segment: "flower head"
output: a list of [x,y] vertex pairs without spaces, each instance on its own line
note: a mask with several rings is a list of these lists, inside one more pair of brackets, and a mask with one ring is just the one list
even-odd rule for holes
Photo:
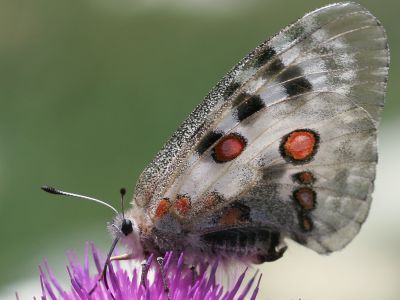
[[[212,265],[202,262],[193,270],[184,265],[184,257],[182,253],[177,260],[171,251],[164,256],[162,271],[153,258],[153,256],[148,257],[147,266],[154,265],[154,276],[144,276],[144,282],[141,282],[142,268],[135,268],[131,271],[121,267],[120,263],[111,264],[107,273],[107,282],[99,279],[99,275],[90,275],[89,269],[89,256],[93,257],[94,265],[100,275],[102,271],[102,264],[96,247],[92,243],[90,256],[88,244],[85,252],[84,265],[80,264],[74,255],[69,255],[69,263],[67,267],[72,287],[68,290],[64,290],[45,261],[44,267],[39,267],[42,292],[42,300],[69,299],[113,299],[122,300],[126,299],[137,300],[157,299],[161,300],[168,299],[162,274],[164,272],[170,300],[184,299],[203,300],[231,300],[236,299],[241,300],[248,296],[252,300],[256,298],[261,277],[260,276],[256,287],[251,291],[255,276],[238,292],[244,280],[246,270],[240,275],[232,289],[225,291],[222,285],[216,282],[216,274],[218,267],[218,261]],[[88,294],[95,287],[93,294]]]

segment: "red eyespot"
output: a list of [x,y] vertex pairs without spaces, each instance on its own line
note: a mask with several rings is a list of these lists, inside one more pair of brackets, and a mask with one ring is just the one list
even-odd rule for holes
[[234,225],[236,224],[249,222],[251,221],[250,212],[250,208],[242,203],[235,202],[231,204],[232,206],[226,209],[223,214],[219,221],[220,224],[225,225]]
[[307,211],[311,210],[315,208],[316,197],[316,193],[311,189],[306,187],[302,188],[299,188],[293,192],[293,197],[303,210]]
[[313,223],[311,219],[306,215],[301,215],[303,216],[299,216],[299,220],[301,228],[305,231],[308,232],[312,230],[313,228]]
[[178,196],[178,197],[175,203],[174,202],[174,207],[179,214],[183,215],[187,213],[190,209],[191,205],[189,197],[185,196]]
[[307,130],[297,130],[292,132],[284,138],[282,146],[283,146],[284,156],[285,156],[291,159],[300,161],[305,160],[309,158],[314,154],[316,147],[317,141],[317,137],[315,133],[311,131]]
[[234,225],[240,223],[241,215],[241,211],[237,208],[231,208],[227,210],[221,218],[219,222],[222,225]]
[[246,145],[246,142],[244,138],[237,134],[229,134],[221,139],[218,143],[213,150],[213,156],[216,162],[227,162],[232,160],[239,156],[243,151]]
[[315,179],[313,174],[311,172],[307,171],[299,173],[298,173],[297,177],[299,182],[303,184],[310,184],[314,183]]
[[167,214],[171,206],[171,204],[168,198],[162,198],[158,204],[155,214],[156,219],[157,218],[161,218]]
[[203,209],[207,210],[211,210],[212,209],[223,202],[223,199],[221,195],[216,192],[212,192],[205,197],[203,203]]

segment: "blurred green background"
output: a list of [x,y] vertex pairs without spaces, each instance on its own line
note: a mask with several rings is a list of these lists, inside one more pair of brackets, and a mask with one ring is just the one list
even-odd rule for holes
[[[234,64],[259,43],[310,10],[325,5],[329,1],[195,0],[95,0],[78,1],[68,0],[1,0],[0,5],[0,219],[1,240],[0,299],[8,299],[17,289],[25,300],[39,292],[38,267],[44,257],[48,258],[58,277],[65,278],[66,250],[73,249],[81,254],[85,240],[93,240],[105,252],[111,242],[104,225],[112,216],[111,211],[89,202],[52,196],[42,192],[39,187],[46,183],[70,191],[99,197],[119,206],[118,189],[124,185],[132,196],[134,184],[141,171],[167,139],[212,87]],[[400,2],[393,0],[375,1],[360,1],[381,20],[388,32],[392,58],[387,104],[380,133],[381,153],[376,192],[370,218],[357,239],[344,251],[329,257],[321,257],[292,243],[286,259],[263,267],[262,299],[400,299],[399,275],[400,225],[399,217],[400,207],[396,187],[400,162],[398,157],[400,120],[399,81],[399,55],[400,40],[398,17]]]

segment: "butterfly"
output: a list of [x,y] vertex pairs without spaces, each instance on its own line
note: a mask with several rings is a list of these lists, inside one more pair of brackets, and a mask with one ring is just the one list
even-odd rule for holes
[[[109,226],[114,239],[113,249],[119,240],[126,246],[129,254],[119,258],[144,259],[151,254],[161,256],[171,250],[179,252],[184,251],[194,263],[199,257],[210,260],[216,258],[258,264],[279,259],[286,250],[285,239],[291,239],[321,254],[326,254],[342,249],[357,235],[369,212],[377,162],[377,130],[388,78],[389,50],[384,28],[371,13],[356,3],[337,3],[312,11],[257,47],[239,62],[210,92],[188,117],[143,172],[137,182],[131,208],[122,213],[118,213]],[[48,187],[48,192],[69,194]]]

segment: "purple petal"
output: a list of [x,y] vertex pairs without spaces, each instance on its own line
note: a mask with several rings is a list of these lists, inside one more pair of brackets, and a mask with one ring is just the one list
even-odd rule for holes
[[122,299],[122,295],[119,282],[115,272],[114,271],[112,264],[109,264],[109,272],[108,272],[112,287],[116,294],[117,299]]
[[259,287],[262,276],[262,275],[261,273],[256,287],[254,291],[253,292],[252,296],[251,296],[250,300],[255,300],[259,290]]
[[81,289],[81,286],[77,283],[76,279],[71,272],[69,267],[67,267],[67,270],[70,277],[71,284],[74,290],[79,296],[80,299],[84,299],[86,298],[84,293]]
[[241,294],[238,299],[239,300],[244,300],[245,296],[247,295],[251,288],[251,287],[253,284],[257,274],[258,274],[258,270],[253,276],[246,286],[243,290]]
[[240,287],[241,283],[242,283],[244,278],[247,271],[247,267],[246,270],[241,274],[236,283],[232,291],[228,293],[226,300],[232,300],[233,298],[236,294]]
[[95,246],[94,247],[94,243],[91,243],[91,246],[93,259],[95,263],[97,270],[98,273],[101,273],[102,271],[102,263],[101,265],[99,255]]
[[[167,296],[164,290],[162,278],[159,266],[153,263],[153,254],[147,258],[147,265],[154,270],[154,280],[146,279],[146,287],[140,284],[141,268],[134,269],[129,272],[118,263],[110,264],[107,274],[109,289],[105,286],[104,281],[97,281],[102,271],[102,265],[99,253],[93,243],[86,243],[83,263],[79,262],[76,255],[72,252],[68,253],[69,266],[67,270],[70,278],[70,289],[63,289],[55,277],[46,260],[39,269],[39,275],[42,292],[41,300],[53,300],[57,299],[72,300],[78,299],[97,300],[108,300],[114,298],[118,300],[166,300]],[[237,296],[240,287],[245,279],[246,270],[236,279],[234,287],[230,290],[226,291],[221,285],[216,282],[216,274],[219,264],[218,260],[214,261],[212,265],[200,258],[196,268],[198,273],[193,282],[191,269],[185,263],[184,254],[169,252],[164,257],[163,268],[168,280],[171,300],[187,299],[192,300],[231,300],[235,299],[242,300],[249,294],[256,278],[256,273],[242,290],[241,295]],[[97,270],[96,274],[90,274],[90,263],[89,254],[92,258]],[[255,299],[258,293],[261,276],[251,296],[251,300]],[[95,287],[92,295],[87,294]]]
[[50,298],[54,300],[58,300],[57,299],[52,289],[50,284],[49,283],[45,274],[43,271],[43,270],[39,265],[39,268],[45,289],[46,289]]
[[46,271],[53,286],[57,289],[58,293],[64,297],[66,296],[66,294],[64,290],[63,290],[61,286],[58,282],[53,273],[50,267],[49,267],[47,259],[45,257],[44,262],[44,264]]
[[83,272],[86,278],[89,278],[89,257],[88,259],[89,243],[87,242],[85,243],[84,256],[84,269],[83,267],[84,272]]

